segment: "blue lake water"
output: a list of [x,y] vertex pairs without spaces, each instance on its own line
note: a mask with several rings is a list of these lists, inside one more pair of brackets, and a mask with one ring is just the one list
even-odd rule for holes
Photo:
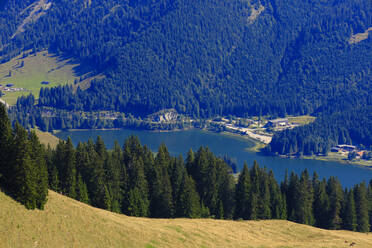
[[219,134],[195,129],[186,131],[168,132],[158,132],[143,130],[137,130],[123,129],[121,130],[94,130],[72,131],[63,131],[56,134],[57,137],[64,139],[70,136],[75,146],[80,141],[84,142],[90,139],[96,140],[97,136],[101,136],[108,148],[112,148],[116,139],[122,146],[125,139],[132,135],[138,136],[142,144],[148,146],[152,151],[156,152],[161,143],[165,143],[171,155],[175,156],[181,154],[185,157],[185,155],[190,148],[196,151],[202,146],[208,146],[212,152],[220,156],[227,155],[237,160],[239,169],[242,167],[245,160],[250,167],[255,159],[261,166],[265,166],[273,171],[277,179],[281,181],[284,177],[287,168],[289,172],[293,171],[299,173],[307,168],[311,174],[316,171],[320,178],[334,176],[338,177],[343,186],[349,187],[364,180],[367,182],[372,179],[372,169],[363,168],[358,166],[335,162],[301,159],[289,159],[271,156],[265,156],[252,152],[246,150],[253,145],[253,141],[246,139],[224,134]]

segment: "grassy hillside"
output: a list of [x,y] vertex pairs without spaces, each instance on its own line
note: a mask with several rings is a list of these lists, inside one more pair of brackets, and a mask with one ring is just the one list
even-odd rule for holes
[[144,247],[148,248],[153,247],[315,247],[348,247],[354,242],[354,247],[372,247],[372,235],[345,231],[332,231],[319,229],[286,221],[273,220],[267,221],[229,221],[205,219],[153,219],[129,217],[94,208],[51,191],[49,191],[49,200],[44,211],[28,211],[21,205],[2,193],[0,193],[0,241],[1,247]]
[[[37,55],[30,55],[24,58],[21,55],[7,62],[0,65],[0,84],[4,85],[7,84],[14,84],[14,87],[27,89],[25,91],[8,93],[2,98],[12,105],[12,104],[16,103],[17,97],[21,95],[25,95],[32,93],[38,98],[40,87],[51,87],[68,83],[73,83],[75,79],[78,79],[74,72],[74,68],[79,65],[73,63],[69,60],[61,59],[60,57],[49,54],[46,51],[35,54]],[[43,81],[51,82],[49,85],[41,85],[42,80]],[[11,76],[9,76],[9,71],[11,71]],[[23,62],[24,66],[20,66]]]
[[35,131],[41,143],[46,145],[47,147],[48,143],[51,147],[51,148],[55,148],[57,145],[59,141],[59,139],[55,136],[48,132],[44,132],[37,129]]

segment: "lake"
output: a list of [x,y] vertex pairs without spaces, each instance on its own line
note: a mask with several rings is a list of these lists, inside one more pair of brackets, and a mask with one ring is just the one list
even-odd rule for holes
[[185,157],[187,152],[191,147],[195,152],[202,146],[208,146],[212,152],[220,156],[226,155],[237,160],[239,169],[242,167],[245,160],[250,167],[255,159],[261,167],[265,166],[269,169],[273,170],[275,176],[279,181],[283,180],[287,168],[289,172],[293,171],[299,174],[302,171],[307,168],[311,174],[316,171],[320,178],[334,176],[338,177],[343,186],[349,187],[364,180],[367,182],[372,178],[372,170],[352,165],[337,162],[313,160],[301,159],[290,159],[271,156],[265,156],[246,150],[255,144],[247,139],[225,134],[221,134],[195,129],[183,131],[165,132],[158,132],[143,130],[138,130],[123,129],[119,130],[96,130],[62,131],[57,133],[56,136],[62,139],[66,139],[69,135],[76,146],[79,141],[86,142],[89,138],[94,140],[100,135],[108,148],[112,148],[116,139],[122,146],[125,139],[132,135],[138,136],[142,144],[148,146],[152,151],[156,152],[160,144],[165,143],[171,155],[176,156],[181,154]]

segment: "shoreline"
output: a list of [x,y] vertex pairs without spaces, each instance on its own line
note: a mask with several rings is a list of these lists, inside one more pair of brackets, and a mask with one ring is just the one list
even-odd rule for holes
[[300,157],[300,159],[313,160],[323,161],[330,162],[336,162],[349,165],[356,166],[368,169],[372,169],[372,161],[351,161],[340,158],[336,158],[328,155],[329,156],[317,156],[313,155],[315,156],[306,156]]
[[[205,128],[190,128],[167,130],[152,130],[142,129],[128,128],[122,127],[124,128],[115,128],[93,129],[78,129],[58,130],[54,130],[52,133],[53,135],[63,131],[106,131],[110,131],[126,129],[131,129],[137,131],[146,130],[146,131],[162,133],[175,132],[186,131],[194,129],[210,132],[217,134],[227,135],[232,137],[246,140],[252,142],[252,146],[244,148],[247,152],[260,153],[261,149],[268,145],[261,141],[249,135],[243,135],[238,133],[226,131],[220,132]],[[351,165],[360,167],[368,169],[372,169],[372,162],[366,161],[349,161],[342,158],[328,155],[326,156],[318,156],[314,155],[312,156],[308,156],[294,157],[294,158],[310,160],[314,160],[330,162],[337,162],[343,164]],[[271,155],[276,156],[285,159],[289,159],[293,158],[289,156]]]

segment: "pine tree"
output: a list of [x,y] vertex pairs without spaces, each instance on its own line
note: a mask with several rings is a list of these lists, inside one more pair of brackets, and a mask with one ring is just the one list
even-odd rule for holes
[[290,178],[287,190],[287,195],[286,193],[287,201],[287,206],[288,216],[289,220],[296,221],[296,215],[298,211],[299,183],[299,179],[297,175],[293,172],[292,171]]
[[164,165],[160,167],[162,165],[157,165],[156,170],[153,187],[153,192],[151,202],[151,216],[158,218],[168,218],[172,217],[174,213],[174,209],[172,195],[172,190],[170,180],[167,169]]
[[261,219],[269,219],[271,218],[270,199],[270,193],[268,180],[267,173],[265,169],[261,169],[259,175],[260,187],[259,185],[260,192],[259,190],[258,209],[258,218]]
[[282,194],[276,181],[274,177],[273,171],[270,171],[268,177],[269,188],[270,194],[270,202],[271,218],[276,219],[286,219],[286,203],[283,199]]
[[37,201],[38,196],[37,193],[37,172],[36,168],[37,166],[30,156],[31,152],[31,147],[29,142],[27,132],[16,122],[14,130],[14,140],[12,143],[13,147],[12,166],[12,175],[9,179],[9,190],[16,200],[17,200],[23,204],[29,209],[34,209],[38,206]]
[[238,182],[236,186],[235,200],[236,202],[235,215],[235,219],[237,219],[241,218],[245,220],[249,219],[250,217],[249,205],[250,199],[251,186],[250,183],[250,176],[247,164],[245,162],[243,168],[243,169],[239,176]]
[[312,206],[313,208],[313,184],[309,177],[307,170],[305,170],[301,175],[298,191],[298,197],[296,203],[297,208],[296,211],[296,221],[300,223],[311,225],[315,224],[314,223],[313,211]]
[[369,222],[368,209],[367,192],[366,187],[364,182],[363,182],[354,187],[354,194],[356,210],[357,222],[357,231],[362,232],[368,232],[370,229]]
[[343,212],[343,216],[342,221],[343,219],[343,225],[342,225],[344,229],[352,231],[356,231],[357,223],[356,211],[354,197],[354,193],[352,189],[348,192],[346,190],[345,195],[345,200]]
[[184,181],[184,177],[187,172],[186,173],[186,168],[185,168],[182,156],[177,157],[179,158],[172,158],[171,167],[172,173],[170,177],[172,186],[172,198],[174,201],[175,217],[178,217],[179,210],[178,212],[180,202],[179,201],[179,197],[181,193],[181,188],[183,185]]
[[372,179],[371,179],[368,185],[368,193],[367,191],[368,196],[369,212],[369,220],[370,230],[372,233]]
[[12,138],[12,132],[11,125],[9,119],[7,115],[7,111],[5,107],[6,106],[1,103],[0,104],[0,186],[2,186],[6,188],[10,187],[9,186],[7,179],[9,178],[11,171],[10,165],[11,156],[10,158],[11,152],[11,146],[10,146]]
[[259,218],[259,207],[260,179],[260,175],[258,163],[255,160],[253,166],[250,171],[251,181],[251,191],[250,195],[249,208],[250,214],[249,219],[250,219],[254,220]]
[[332,177],[330,177],[327,183],[327,192],[329,199],[329,205],[328,220],[328,224],[327,228],[336,230],[341,228],[342,221],[341,216],[341,208],[342,204],[343,194],[341,186],[339,182],[336,178]]
[[76,166],[75,161],[76,163],[75,154],[75,149],[72,143],[72,141],[70,137],[69,137],[65,145],[65,157],[64,163],[65,177],[63,182],[62,183],[63,187],[62,189],[65,194],[70,197],[76,199],[76,177],[77,179],[76,170]]
[[89,204],[90,203],[88,193],[87,187],[82,178],[81,174],[79,172],[77,180],[77,187],[76,192],[77,196],[77,200],[81,201],[81,202]]
[[177,217],[196,218],[201,217],[202,213],[201,212],[200,199],[196,191],[195,183],[191,177],[187,175],[186,171],[183,175],[182,181],[178,198],[178,201],[176,213]]
[[142,158],[138,159],[134,157],[132,161],[128,161],[129,164],[125,166],[128,168],[129,181],[128,188],[129,192],[127,198],[124,202],[124,206],[122,208],[127,205],[127,209],[124,209],[124,213],[135,216],[149,216],[149,204],[148,185],[144,173],[144,167],[143,163]]
[[44,146],[40,144],[39,140],[35,132],[33,130],[29,135],[29,139],[31,150],[30,156],[34,163],[35,167],[34,169],[36,173],[36,177],[37,203],[37,208],[44,209],[44,205],[45,205],[47,201],[48,191],[48,175],[47,166],[45,158],[45,150]]
[[324,178],[322,181],[317,180],[315,183],[313,181],[314,187],[314,198],[313,209],[315,220],[315,226],[322,228],[327,228],[328,226],[328,216],[330,205],[328,196],[326,190],[326,182]]
[[103,209],[110,210],[111,212],[112,208],[112,205],[111,196],[107,186],[105,184],[104,186],[104,190],[103,205]]

